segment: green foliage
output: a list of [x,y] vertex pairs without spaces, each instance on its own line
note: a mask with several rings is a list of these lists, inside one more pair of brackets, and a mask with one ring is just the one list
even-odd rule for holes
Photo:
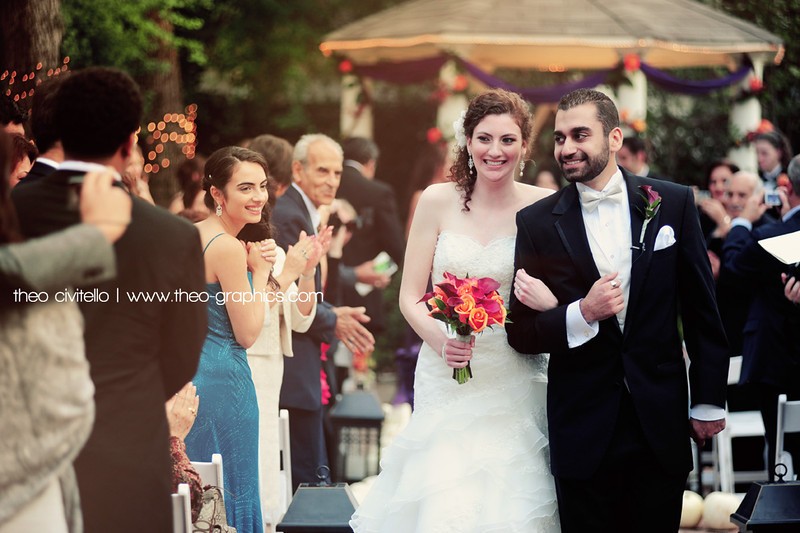
[[169,28],[162,27],[158,21],[168,22],[177,30],[198,31],[203,25],[203,20],[196,15],[197,9],[212,7],[212,0],[141,0],[134,2],[120,2],[116,0],[63,0],[62,7],[65,30],[61,53],[72,58],[74,67],[97,65],[115,66],[127,71],[136,78],[167,68],[155,55],[161,41],[186,51],[188,59],[197,64],[204,64],[206,60],[202,45],[198,40],[183,36],[176,36]]
[[772,0],[768,3],[749,0],[705,0],[705,2],[732,15],[752,23],[782,38],[785,46],[785,55],[780,65],[769,64],[765,66],[764,75],[765,90],[759,98],[763,106],[763,116],[771,121],[792,140],[792,145],[795,150],[800,146],[800,123],[797,119],[800,115],[800,42],[800,27],[797,23],[800,10],[800,0]]
[[[340,76],[336,69],[337,62],[322,55],[318,47],[326,34],[348,23],[400,2],[400,0],[364,0],[357,2],[342,0],[219,0],[201,15],[207,23],[196,35],[204,43],[211,68],[205,71],[197,68],[185,68],[184,86],[187,90],[187,101],[197,102],[201,111],[210,107],[227,107],[230,111],[222,123],[207,124],[216,131],[210,134],[212,148],[266,132],[293,137],[313,130],[336,135],[338,131],[338,105]],[[310,111],[323,104],[331,108],[337,117],[331,122],[324,120],[331,112],[318,115]]]
[[384,291],[383,298],[386,326],[386,331],[376,337],[376,346],[372,356],[374,367],[377,372],[384,372],[394,369],[395,351],[404,344],[408,326],[399,309],[399,290],[402,273],[401,271],[394,274],[390,283]]
[[[672,178],[679,183],[701,186],[706,168],[711,161],[725,157],[728,150],[734,143],[734,136],[729,127],[730,89],[715,92],[705,96],[684,96],[662,90],[653,84],[648,84],[648,126],[646,137],[653,155],[650,164],[658,173]],[[686,69],[672,72],[676,77],[687,79],[705,79],[717,77],[720,73],[710,69]]]

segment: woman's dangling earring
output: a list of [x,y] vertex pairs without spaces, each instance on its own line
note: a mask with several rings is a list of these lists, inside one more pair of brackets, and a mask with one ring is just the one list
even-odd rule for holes
[[472,158],[471,153],[469,153],[468,158],[468,162],[469,174],[471,175],[473,171],[474,167],[474,163]]
[[216,208],[215,213],[217,217],[221,217],[223,212],[221,204],[217,204]]
[[522,177],[525,166],[525,162],[526,161],[522,160],[520,162],[520,177]]

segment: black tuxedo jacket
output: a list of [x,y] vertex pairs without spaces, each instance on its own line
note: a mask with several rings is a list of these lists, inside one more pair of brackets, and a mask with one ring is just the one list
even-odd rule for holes
[[362,226],[355,230],[352,237],[343,250],[343,263],[348,266],[355,266],[372,259],[382,251],[386,251],[398,265],[402,265],[405,246],[404,229],[399,217],[394,192],[388,184],[366,178],[356,169],[346,165],[343,170],[340,186],[336,197],[344,199],[353,205],[362,222]]
[[22,185],[26,185],[34,183],[42,178],[55,172],[55,168],[37,160],[33,165],[27,175],[19,182],[17,186]]
[[[714,239],[721,262],[719,274],[716,285],[717,302],[729,344],[729,355],[734,356],[741,356],[743,349],[743,332],[753,298],[754,288],[748,283],[743,283],[741,277],[730,270],[726,266],[725,254],[723,248],[725,239]],[[776,219],[765,213],[752,227],[756,228],[776,222]]]
[[[645,201],[640,195],[639,185],[651,185],[662,197],[662,205],[647,227],[644,238],[644,251],[632,250],[631,281],[624,332],[614,316],[600,322],[598,335],[573,350],[568,347],[566,329],[566,306],[586,296],[594,282],[600,277],[587,239],[577,190],[574,184],[518,212],[515,266],[540,279],[555,293],[560,305],[552,310],[537,312],[510,298],[511,323],[507,326],[510,345],[522,353],[550,353],[548,396],[548,413],[552,471],[558,477],[581,479],[592,475],[608,448],[618,414],[620,400],[627,383],[645,436],[660,462],[668,469],[687,472],[691,467],[688,414],[689,403],[686,370],[678,327],[679,312],[682,319],[684,340],[691,358],[689,377],[692,404],[724,406],[728,363],[727,347],[714,296],[714,284],[692,192],[688,187],[631,175],[623,170],[631,209],[631,242],[637,245],[643,223]],[[667,224],[673,227],[677,243],[654,252],[654,240],[659,230]]]
[[[171,473],[165,401],[194,377],[207,328],[207,304],[171,301],[146,303],[131,301],[129,295],[142,293],[172,295],[178,290],[195,293],[205,291],[204,270],[199,235],[194,226],[162,209],[133,197],[131,222],[125,233],[114,245],[118,274],[116,279],[93,287],[108,295],[108,301],[81,304],[85,325],[86,353],[95,387],[96,421],[88,442],[75,462],[86,531],[169,531],[171,511]],[[68,183],[69,178],[82,173],[57,171],[37,181],[14,190],[12,195],[24,235],[29,238],[51,233],[80,222],[76,191]],[[128,513],[133,501],[148,513]]]
[[[394,192],[388,184],[365,178],[356,168],[345,166],[337,196],[350,202],[356,210],[362,223],[361,227],[355,230],[352,237],[343,250],[342,264],[346,266],[356,266],[375,257],[382,251],[386,251],[398,265],[402,265],[405,246],[404,230],[398,215]],[[353,286],[341,284],[340,289],[341,304],[351,306],[365,306],[371,320],[366,326],[374,333],[381,333],[385,328],[385,321],[383,309],[383,290],[375,289],[365,296],[358,294]]]
[[788,221],[762,225],[749,232],[743,225],[732,228],[724,244],[725,267],[743,283],[745,289],[753,291],[753,299],[743,330],[743,363],[740,383],[756,383],[772,385],[783,389],[787,392],[800,390],[800,307],[794,305],[785,298],[783,284],[779,276],[789,268],[758,245],[759,240],[800,231],[800,213],[795,213]]
[[[321,409],[321,388],[320,383],[321,357],[321,343],[333,343],[335,339],[336,316],[331,305],[323,301],[318,301],[315,316],[309,329],[304,333],[292,332],[292,342],[294,357],[284,357],[284,374],[279,403],[281,408],[296,408],[310,410]],[[291,186],[277,201],[271,220],[277,230],[276,241],[284,250],[296,243],[301,230],[312,236],[315,232],[310,216],[300,193]],[[318,292],[322,291],[319,267],[316,273],[315,287]],[[329,383],[333,384],[333,366],[326,366],[326,372],[329,377]],[[328,361],[332,363],[331,355]]]

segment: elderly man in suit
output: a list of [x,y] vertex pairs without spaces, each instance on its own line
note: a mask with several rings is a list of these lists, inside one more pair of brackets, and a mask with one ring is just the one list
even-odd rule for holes
[[[323,411],[320,372],[323,368],[321,358],[321,343],[334,344],[337,338],[350,350],[372,351],[375,337],[361,324],[370,321],[363,307],[334,307],[327,302],[318,302],[316,316],[306,333],[293,332],[292,339],[294,357],[284,359],[284,376],[279,405],[289,410],[290,420],[293,489],[301,483],[317,482],[317,468],[328,463],[323,426]],[[277,242],[284,250],[295,243],[301,231],[313,236],[318,233],[321,219],[318,208],[333,203],[341,178],[343,158],[341,147],[333,139],[321,134],[310,134],[302,136],[294,148],[292,170],[294,182],[277,201],[272,219],[277,231]],[[319,267],[315,274],[315,290],[321,293],[323,286]],[[326,364],[326,373],[332,379],[332,368]],[[329,277],[337,273],[329,272]]]
[[[778,395],[787,394],[791,400],[800,398],[800,308],[788,299],[791,295],[784,285],[784,274],[790,271],[789,267],[768,253],[757,243],[761,240],[800,231],[800,156],[795,156],[788,165],[789,186],[780,188],[784,199],[781,220],[756,227],[755,222],[759,220],[767,209],[763,202],[763,195],[751,196],[742,209],[739,217],[735,218],[723,248],[724,265],[745,287],[753,292],[753,299],[743,330],[743,363],[740,384],[752,384],[757,390],[768,443],[768,471],[772,480],[774,475]],[[796,465],[800,459],[800,440],[794,435],[787,435],[785,449],[791,453]]]
[[[199,235],[190,223],[134,197],[129,229],[114,246],[118,272],[117,279],[95,287],[111,297],[103,301],[84,302],[81,306],[85,321],[86,353],[95,387],[96,421],[88,442],[75,461],[86,532],[171,531],[170,466],[165,400],[181,389],[195,373],[207,325],[206,303],[177,300],[173,295],[205,292],[204,270]],[[118,176],[123,170],[133,149],[142,114],[142,97],[136,84],[127,74],[111,68],[93,67],[74,73],[59,87],[55,112],[58,135],[63,145],[66,160],[53,173],[13,193],[22,231],[28,238],[45,235],[79,223],[76,194],[85,173],[110,166]]]
[[[679,527],[682,493],[692,464],[689,434],[700,444],[723,428],[728,358],[726,341],[714,298],[714,283],[691,189],[671,183],[635,176],[618,167],[614,157],[623,143],[617,109],[608,97],[597,91],[580,89],[561,98],[555,120],[555,158],[571,185],[517,213],[516,277],[510,304],[512,323],[507,326],[509,342],[520,353],[550,353],[547,405],[552,469],[555,478],[563,532],[605,531],[613,523],[615,531],[638,532],[645,523],[649,531],[674,533]],[[524,305],[533,276],[545,284],[556,297],[537,310]],[[683,336],[691,361],[688,386],[678,321],[679,309],[683,325]]]

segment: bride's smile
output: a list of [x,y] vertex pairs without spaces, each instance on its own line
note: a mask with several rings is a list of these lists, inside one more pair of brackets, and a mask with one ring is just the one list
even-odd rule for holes
[[468,141],[468,148],[472,156],[478,176],[494,181],[511,178],[513,180],[526,146],[522,138],[520,127],[510,114],[488,115],[477,125],[472,136]]

